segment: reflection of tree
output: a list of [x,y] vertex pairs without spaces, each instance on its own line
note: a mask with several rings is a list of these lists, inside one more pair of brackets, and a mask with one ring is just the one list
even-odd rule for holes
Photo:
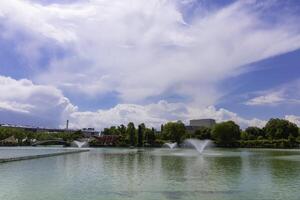
[[[268,165],[269,169],[268,170],[270,173],[272,179],[272,183],[278,187],[290,187],[288,186],[294,187],[295,184],[300,185],[300,171],[299,164],[300,158],[299,154],[297,155],[293,154],[289,154],[281,157],[279,156],[272,159],[269,159]],[[291,186],[291,180],[292,180],[293,184]]]
[[242,165],[242,161],[241,157],[237,156],[232,156],[228,157],[220,157],[208,158],[209,164],[209,168],[208,173],[205,180],[210,181],[211,186],[215,185],[218,185],[220,190],[237,190],[241,183],[241,178]]
[[162,156],[161,162],[162,174],[168,179],[176,180],[181,181],[184,179],[186,165],[186,161],[187,162],[185,157],[178,156],[164,156],[163,158]]
[[300,184],[300,173],[299,162],[288,160],[283,159],[290,159],[295,156],[295,152],[282,151],[256,150],[254,154],[253,153],[247,156],[243,157],[243,171],[242,175],[243,181],[241,184],[242,189],[250,194],[255,191],[257,197],[261,199],[297,199],[292,195],[298,194],[298,187],[295,186]]

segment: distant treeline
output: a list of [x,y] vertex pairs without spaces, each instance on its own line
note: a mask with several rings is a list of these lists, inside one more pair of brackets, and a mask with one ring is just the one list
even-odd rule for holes
[[[263,128],[255,127],[249,127],[243,130],[233,121],[229,121],[218,123],[211,128],[201,127],[193,132],[187,131],[185,126],[181,121],[175,122],[171,122],[161,125],[161,130],[158,131],[153,128],[146,127],[144,123],[138,125],[137,127],[131,122],[127,125],[113,126],[106,128],[102,131],[102,135],[112,135],[117,136],[118,139],[114,146],[135,147],[160,147],[166,142],[176,142],[180,145],[185,139],[192,138],[196,138],[201,140],[210,139],[214,141],[217,146],[224,147],[251,147],[256,148],[260,147],[267,148],[292,148],[299,147],[300,139],[299,129],[296,124],[295,124],[283,119],[270,119]],[[28,131],[18,128],[14,128],[0,127],[0,140],[3,140],[12,136],[17,139],[19,145],[26,145],[33,139],[37,140],[62,139],[66,141],[72,141],[84,137],[80,130],[74,133],[65,132],[59,133],[33,132]],[[98,140],[92,140],[90,144],[92,146],[101,146]]]
[[[0,127],[0,145],[17,145],[24,146],[29,145],[34,141],[41,141],[46,140],[61,139],[65,141],[72,141],[83,137],[83,135],[80,130],[73,133],[65,132],[54,133],[41,131],[36,132],[27,130],[22,128],[4,127]],[[14,143],[12,140],[6,141],[4,140],[11,137],[15,138],[13,139],[16,141]]]
[[139,124],[137,129],[133,123],[129,123],[127,126],[123,125],[106,128],[102,132],[103,135],[116,135],[120,136],[119,145],[122,146],[135,146],[139,147],[146,146],[160,146],[166,142],[176,142],[180,145],[185,139],[192,138],[196,138],[201,140],[208,139],[213,140],[217,146],[224,147],[240,147],[263,148],[292,148],[299,147],[300,139],[299,129],[296,124],[292,123],[287,120],[281,119],[270,119],[263,128],[255,127],[249,127],[243,130],[233,121],[229,121],[218,123],[211,128],[203,127],[199,127],[199,129],[193,132],[187,131],[184,124],[180,121],[176,122],[169,122],[161,126],[161,130],[157,131],[153,128],[148,128],[143,124]]

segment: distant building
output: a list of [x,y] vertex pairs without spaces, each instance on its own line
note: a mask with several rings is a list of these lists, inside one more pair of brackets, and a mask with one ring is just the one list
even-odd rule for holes
[[94,128],[85,128],[81,129],[81,131],[85,137],[89,137],[98,136],[100,135],[100,132],[95,130]]
[[120,136],[114,135],[103,135],[99,136],[94,136],[94,138],[95,138],[97,142],[96,146],[114,146],[119,142]]
[[197,130],[202,127],[212,128],[216,123],[214,119],[193,119],[195,120],[190,120],[190,125],[186,126],[186,130],[191,133],[193,133]]

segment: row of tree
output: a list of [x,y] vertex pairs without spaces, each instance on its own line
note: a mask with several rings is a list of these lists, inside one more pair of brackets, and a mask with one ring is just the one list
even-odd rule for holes
[[[161,130],[157,131],[153,128],[148,128],[143,123],[135,127],[134,123],[130,122],[127,126],[123,125],[106,128],[102,131],[102,135],[111,135],[118,136],[118,146],[132,146],[136,147],[151,146],[160,146],[166,142],[176,142],[180,145],[186,138],[210,139],[214,141],[217,145],[227,147],[292,147],[299,146],[300,141],[299,130],[297,125],[286,120],[280,119],[270,119],[263,128],[255,127],[249,127],[243,130],[233,121],[228,121],[216,124],[212,128],[200,127],[195,132],[188,131],[185,126],[181,121],[175,122],[169,122],[161,126]],[[24,130],[17,128],[10,128],[0,127],[0,140],[13,136],[20,141],[26,139],[46,140],[59,138],[67,141],[71,141],[83,137],[80,131],[73,133],[64,132],[58,133],[33,132]]]
[[200,139],[210,139],[214,140],[216,144],[220,146],[235,147],[291,147],[298,147],[300,142],[300,138],[299,129],[296,124],[292,123],[287,120],[279,119],[270,119],[267,123],[264,128],[254,127],[249,127],[242,131],[239,126],[235,123],[233,121],[229,121],[216,124],[212,129],[203,127],[196,131],[194,135]]
[[153,128],[147,128],[144,123],[141,124],[136,128],[133,122],[130,122],[127,126],[123,125],[117,126],[113,126],[109,128],[105,128],[102,132],[102,135],[115,135],[119,136],[119,143],[118,141],[119,146],[135,146],[139,147],[146,146],[158,146],[160,145],[159,140],[157,136],[157,131]]
[[4,127],[0,127],[0,141],[1,141],[12,136],[18,141],[19,145],[24,145],[29,144],[31,140],[35,140],[39,141],[57,139],[61,139],[65,141],[72,141],[83,137],[83,134],[79,131],[73,132],[71,135],[68,131],[64,132],[52,133],[40,131],[41,132],[36,132],[20,128]]
[[263,128],[255,127],[249,127],[244,130],[241,129],[235,122],[231,121],[222,122],[217,124],[211,128],[205,127],[199,127],[195,132],[188,131],[185,126],[181,121],[175,122],[169,122],[161,126],[161,131],[159,132],[153,129],[149,129],[143,124],[138,125],[137,130],[133,123],[129,123],[127,127],[123,125],[104,129],[103,134],[106,135],[117,135],[121,136],[122,140],[121,144],[124,146],[139,146],[137,147],[146,146],[158,146],[166,142],[176,142],[180,145],[186,138],[195,138],[203,140],[206,139],[212,139],[218,146],[229,147],[292,147],[297,146],[300,141],[299,130],[296,124],[292,123],[287,120],[279,119],[270,119]]

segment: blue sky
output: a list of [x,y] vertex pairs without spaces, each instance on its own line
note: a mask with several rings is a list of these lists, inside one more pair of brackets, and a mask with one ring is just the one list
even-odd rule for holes
[[138,123],[145,122],[150,126],[158,127],[167,121],[180,119],[187,123],[190,118],[214,117],[217,121],[234,120],[242,126],[263,126],[270,117],[284,118],[298,124],[300,123],[300,18],[300,2],[291,0],[285,1],[271,0],[267,1],[199,0],[155,0],[151,1],[135,0],[129,2],[118,0],[73,0],[59,1],[37,0],[13,0],[0,3],[0,92],[0,123],[28,124],[35,126],[62,127],[68,118],[73,128],[94,127],[98,129],[131,121]]

